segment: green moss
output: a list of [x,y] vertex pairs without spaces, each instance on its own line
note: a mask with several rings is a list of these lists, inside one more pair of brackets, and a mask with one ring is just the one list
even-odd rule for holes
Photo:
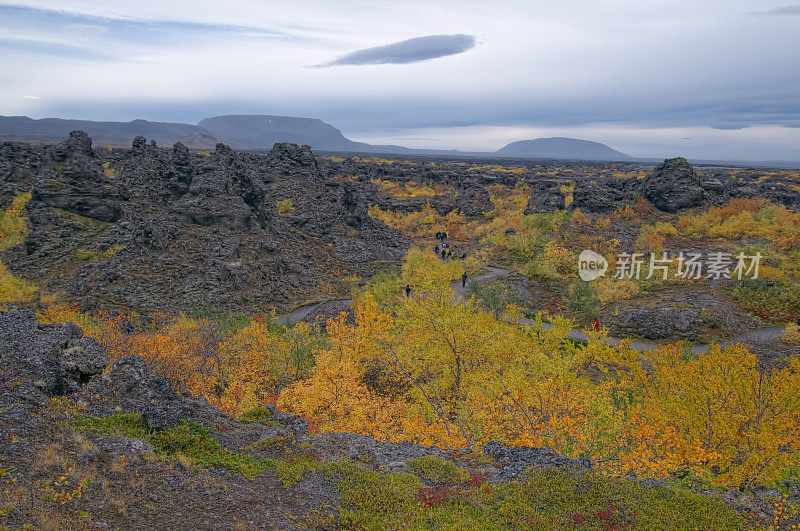
[[424,507],[419,498],[423,483],[413,474],[385,474],[361,468],[349,463],[336,463],[328,466],[331,473],[339,478],[337,484],[341,497],[338,524],[345,528],[384,529],[410,528],[417,529],[555,529],[610,529],[614,528],[669,529],[745,529],[745,520],[715,500],[677,490],[643,488],[627,480],[605,478],[591,474],[578,478],[569,473],[557,470],[533,473],[524,483],[512,482],[500,486],[487,484],[435,490],[436,500]]
[[295,208],[291,199],[283,199],[285,200],[280,200],[276,202],[276,208],[280,214],[290,214]]
[[102,164],[102,165],[104,173],[107,178],[112,179],[116,178],[118,174],[118,170],[112,167],[109,161]]
[[70,423],[73,428],[79,431],[86,431],[108,436],[123,436],[131,438],[139,438],[146,439],[150,434],[140,414],[117,414],[105,417],[83,416],[73,418]]
[[223,468],[235,473],[251,478],[263,471],[273,467],[272,461],[258,459],[248,455],[240,455],[221,448],[219,441],[215,438],[202,426],[194,422],[188,423],[181,421],[173,427],[155,432],[148,438],[149,442],[161,452],[175,458],[179,453],[191,458],[199,468]]
[[313,456],[306,454],[288,455],[275,462],[275,471],[277,476],[283,483],[286,488],[296,484],[308,473],[324,472],[329,470],[330,464],[322,462]]
[[265,470],[275,468],[274,462],[270,460],[261,460],[248,455],[240,455],[221,448],[219,441],[210,434],[207,429],[196,423],[188,423],[182,421],[172,427],[153,431],[148,430],[140,414],[118,414],[105,417],[74,417],[69,424],[75,429],[109,436],[114,435],[144,439],[156,448],[159,454],[176,457],[181,454],[190,458],[197,468],[223,468],[246,477],[251,478]]
[[442,484],[456,484],[465,481],[469,475],[463,470],[450,461],[429,455],[415,458],[407,461],[408,465],[418,473],[416,474],[423,479]]
[[111,223],[102,221],[84,216],[73,212],[58,208],[56,210],[62,214],[68,217],[70,221],[89,227],[98,229],[101,228],[106,227],[111,225]]
[[273,450],[280,449],[286,446],[287,442],[286,437],[282,436],[274,436],[258,440],[249,447],[257,450]]
[[257,407],[243,413],[240,418],[241,422],[250,424],[254,423],[258,423],[270,425],[272,424],[272,413],[270,409],[263,407]]
[[76,251],[76,255],[77,259],[83,262],[87,262],[96,260],[100,256],[98,252],[91,250],[82,248]]
[[83,248],[76,250],[76,256],[78,260],[85,262],[100,260],[106,260],[112,257],[126,247],[122,245],[116,244],[109,247],[103,252]]

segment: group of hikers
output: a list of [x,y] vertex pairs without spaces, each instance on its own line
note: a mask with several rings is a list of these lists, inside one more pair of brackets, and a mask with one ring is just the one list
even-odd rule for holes
[[[436,239],[441,243],[437,243],[433,249],[437,256],[441,256],[442,261],[453,257],[453,252],[456,251],[456,257],[458,257],[458,250],[455,246],[451,247],[447,239],[448,237],[447,233],[443,231],[440,231],[435,234]],[[466,259],[468,253],[464,252],[460,255],[460,259]]]

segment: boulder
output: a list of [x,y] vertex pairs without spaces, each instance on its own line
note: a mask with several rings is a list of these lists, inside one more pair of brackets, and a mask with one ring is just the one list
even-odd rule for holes
[[646,178],[643,184],[643,196],[660,210],[672,212],[701,205],[707,197],[700,183],[700,179],[693,166],[684,158],[678,157],[672,159],[668,159],[663,163],[655,168],[653,172]]
[[675,337],[692,340],[696,339],[700,331],[700,326],[704,321],[699,312],[692,308],[653,307],[645,305],[620,309],[619,314],[609,326],[612,334],[619,337],[636,336],[652,340],[657,340]]
[[526,447],[506,447],[495,441],[491,441],[484,444],[483,453],[493,458],[501,468],[499,476],[504,482],[519,478],[527,470],[532,467],[539,468],[561,468],[576,471],[590,470],[593,466],[591,461],[584,457],[573,459],[560,455],[554,450],[548,448]]

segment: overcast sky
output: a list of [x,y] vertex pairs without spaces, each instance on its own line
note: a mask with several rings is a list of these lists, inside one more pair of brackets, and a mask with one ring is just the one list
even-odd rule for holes
[[661,157],[678,155],[711,159],[800,160],[800,5],[770,0],[650,0],[470,1],[392,1],[136,0],[41,0],[0,2],[0,115],[117,120],[197,121],[218,114],[280,114],[321,118],[355,140],[420,147],[494,150],[511,141],[544,136],[567,136],[603,142],[632,156]]

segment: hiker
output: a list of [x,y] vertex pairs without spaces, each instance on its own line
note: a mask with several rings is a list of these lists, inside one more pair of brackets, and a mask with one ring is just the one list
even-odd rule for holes
[[441,251],[441,259],[444,261],[446,257],[446,250],[443,248]]
[[447,257],[450,258],[452,255],[452,249],[449,249],[447,253]]
[[797,320],[797,326],[800,327],[800,315],[799,313]]
[[598,318],[595,318],[593,322],[593,329],[596,331],[598,331],[600,327],[599,320]]
[[448,233],[444,232],[442,234],[442,239],[445,240],[448,238],[447,234]]
[[407,284],[406,288],[405,286],[405,293],[407,298],[409,298],[411,293],[411,290],[410,285]]
[[464,272],[461,278],[462,288],[465,288],[467,280],[467,274],[468,273]]
[[437,255],[439,252],[439,248],[438,243],[434,248],[434,251]]

